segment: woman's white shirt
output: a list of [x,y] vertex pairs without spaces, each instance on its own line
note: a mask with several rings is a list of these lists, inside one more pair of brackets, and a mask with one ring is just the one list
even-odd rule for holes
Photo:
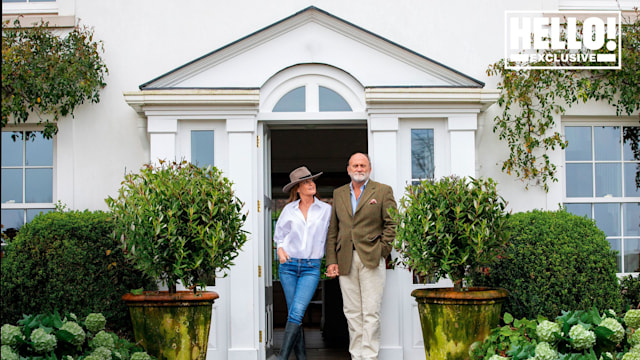
[[286,205],[282,211],[277,221],[274,236],[274,240],[279,248],[283,248],[291,258],[312,259],[319,259],[324,256],[326,239],[328,230],[332,206],[314,197],[314,201],[309,207],[306,221],[299,207],[300,200],[295,201]]

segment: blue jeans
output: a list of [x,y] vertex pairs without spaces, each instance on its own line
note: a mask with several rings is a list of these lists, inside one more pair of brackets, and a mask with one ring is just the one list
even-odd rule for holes
[[320,277],[321,259],[304,259],[290,258],[288,261],[279,265],[279,275],[287,303],[288,315],[287,321],[297,324],[301,324],[303,318],[306,310],[316,290]]

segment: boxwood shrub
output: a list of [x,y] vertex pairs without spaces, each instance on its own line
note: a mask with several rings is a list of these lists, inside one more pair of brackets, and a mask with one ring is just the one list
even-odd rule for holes
[[154,289],[156,285],[126,262],[119,243],[112,238],[113,227],[109,214],[101,211],[71,211],[63,212],[57,211],[37,216],[21,228],[16,237],[8,243],[1,267],[1,288],[2,304],[1,311],[3,323],[13,323],[21,319],[23,315],[52,312],[56,310],[73,313],[80,317],[84,317],[90,313],[102,312],[107,320],[107,326],[113,329],[128,332],[131,327],[127,306],[120,300],[122,295],[136,288]]
[[560,315],[562,309],[588,310],[594,307],[601,310],[610,309],[621,310],[622,304],[616,272],[616,253],[612,251],[604,233],[591,220],[568,213],[564,210],[552,211],[536,210],[524,213],[517,213],[509,218],[508,227],[511,234],[511,244],[504,258],[489,270],[487,276],[476,279],[476,284],[480,284],[505,288],[511,293],[502,310],[508,312],[516,318],[535,318],[540,315],[552,319]]

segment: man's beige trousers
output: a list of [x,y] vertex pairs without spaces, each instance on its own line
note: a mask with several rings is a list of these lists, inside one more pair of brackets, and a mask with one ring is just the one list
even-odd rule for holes
[[356,251],[354,250],[351,270],[348,275],[340,275],[339,279],[343,300],[343,309],[348,324],[350,341],[349,348],[352,360],[377,360],[380,343],[380,310],[386,274],[385,260],[381,258],[378,267],[373,269],[364,267]]

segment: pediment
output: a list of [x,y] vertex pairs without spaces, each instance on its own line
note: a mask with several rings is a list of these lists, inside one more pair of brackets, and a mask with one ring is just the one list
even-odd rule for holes
[[140,86],[140,90],[166,89],[260,88],[271,77],[282,70],[298,64],[326,64],[340,69],[350,74],[365,87],[446,87],[481,88],[485,85],[479,81],[324,11],[312,6],[282,20],[179,67]]

